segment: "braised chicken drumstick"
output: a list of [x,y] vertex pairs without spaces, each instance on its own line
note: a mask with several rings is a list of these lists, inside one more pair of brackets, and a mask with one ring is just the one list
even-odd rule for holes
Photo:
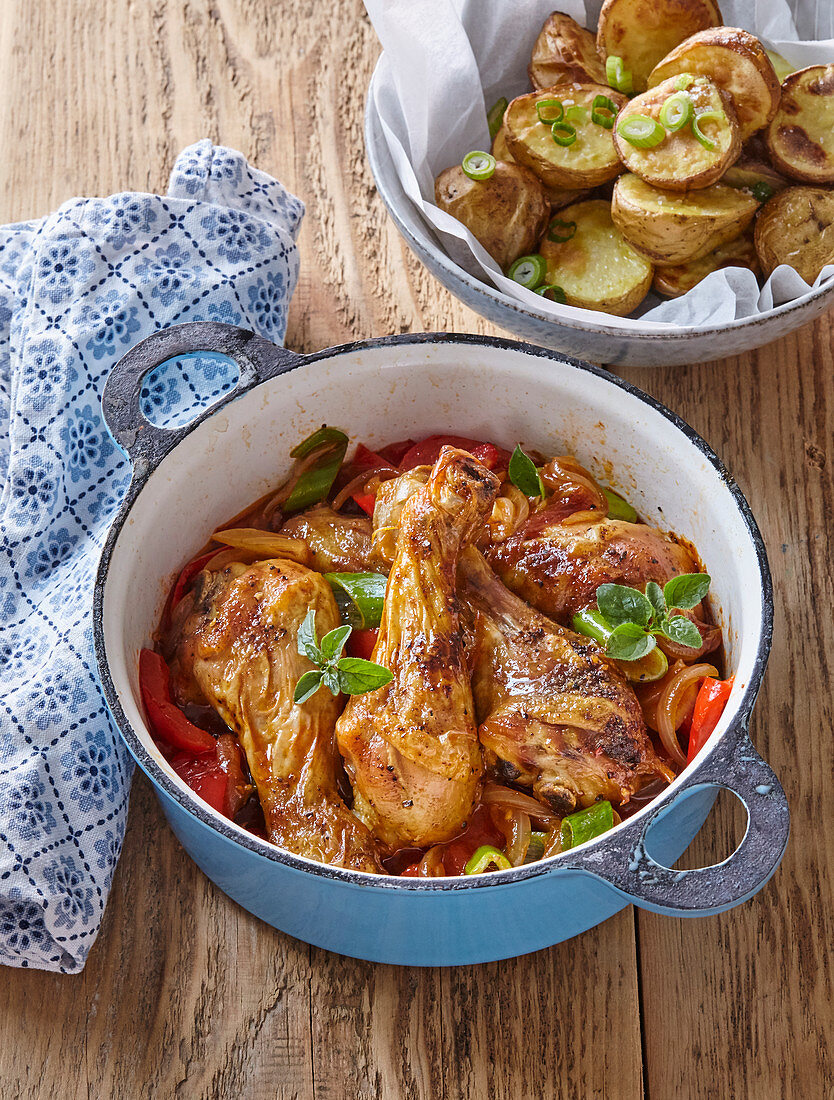
[[338,742],[354,787],[356,813],[391,848],[432,845],[455,837],[464,827],[476,804],[483,768],[455,591],[459,552],[481,528],[500,486],[497,478],[465,451],[444,447],[426,483],[418,485],[403,506],[377,643],[372,658],[393,672],[392,682],[376,691],[351,697],[337,725]]
[[203,571],[193,592],[176,607],[170,640],[173,684],[180,700],[208,701],[238,736],[260,797],[270,841],[282,848],[320,862],[371,872],[379,870],[374,839],[365,827],[339,798],[336,781],[337,753],[333,731],[342,701],[323,688],[301,705],[293,704],[293,691],[300,676],[314,666],[297,651],[298,630],[309,610],[314,608],[320,636],[339,625],[338,611],[330,587],[321,575],[287,559],[270,559],[251,565],[236,562],[219,572]]

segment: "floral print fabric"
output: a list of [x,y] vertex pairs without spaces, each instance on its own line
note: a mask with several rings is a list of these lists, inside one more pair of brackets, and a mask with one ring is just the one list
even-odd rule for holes
[[[105,199],[72,200],[44,220],[0,228],[0,963],[67,972],[80,971],[98,931],[124,832],[132,763],[111,722],[96,676],[91,617],[93,579],[104,537],[129,480],[129,464],[111,440],[100,415],[100,396],[109,370],[130,347],[161,327],[188,321],[217,320],[252,328],[280,344],[285,334],[288,303],[298,277],[297,234],[305,208],[275,180],[251,168],[240,154],[204,141],[184,151],[174,167],[167,196],[124,194]],[[234,368],[221,357],[197,356],[165,364],[145,380],[142,398],[145,414],[162,425],[184,422],[235,384]]]

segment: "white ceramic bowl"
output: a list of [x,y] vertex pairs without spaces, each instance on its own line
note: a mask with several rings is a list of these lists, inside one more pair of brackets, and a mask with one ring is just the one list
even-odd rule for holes
[[[158,333],[128,353],[109,378],[102,406],[111,433],[133,461],[134,479],[104,548],[96,586],[95,629],[99,669],[109,706],[132,753],[152,781],[178,838],[208,875],[241,904],[277,926],[303,939],[353,956],[426,966],[504,958],[557,942],[605,919],[630,901],[656,911],[693,915],[729,908],[758,891],[777,867],[787,839],[789,813],[778,781],[750,743],[746,728],[769,652],[773,606],[764,548],[744,497],[713,453],[691,429],[652,399],[597,369],[546,351],[504,340],[445,334],[391,337],[300,356],[232,326],[197,322]],[[513,870],[471,877],[423,880],[377,876],[320,865],[267,844],[211,810],[177,777],[156,747],[145,722],[138,685],[138,653],[152,637],[172,577],[221,523],[288,473],[290,448],[325,421],[374,446],[393,439],[449,431],[511,444],[519,440],[546,453],[572,453],[600,476],[609,469],[638,511],[694,540],[713,578],[713,608],[724,631],[728,663],[736,679],[729,704],[706,748],[659,798],[613,831],[573,852]],[[138,409],[142,378],[161,361],[200,351],[227,354],[240,365],[239,386],[193,424],[170,432],[147,423]],[[738,851],[720,866],[688,871],[669,870],[703,823],[719,785],[733,789],[748,807],[749,826]]]

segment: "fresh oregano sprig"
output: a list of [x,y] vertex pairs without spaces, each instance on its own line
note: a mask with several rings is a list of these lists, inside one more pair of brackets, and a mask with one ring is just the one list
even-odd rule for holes
[[540,472],[531,458],[524,452],[519,444],[515,449],[510,459],[508,467],[508,476],[510,481],[527,496],[545,498],[545,490]]
[[392,680],[392,673],[383,666],[361,658],[340,656],[352,630],[352,626],[344,625],[329,632],[318,643],[315,625],[315,610],[310,608],[298,632],[297,646],[299,654],[308,658],[317,667],[301,675],[296,685],[293,698],[295,704],[304,703],[324,684],[334,696],[341,692],[351,695],[361,694],[383,686]]
[[702,637],[695,624],[677,610],[693,608],[707,595],[711,581],[709,574],[681,574],[667,582],[663,589],[654,581],[647,582],[645,595],[636,588],[609,583],[598,586],[596,594],[598,609],[605,620],[614,628],[607,641],[605,653],[616,660],[635,661],[647,655],[656,645],[656,637],[661,634],[674,642],[692,649],[699,649],[702,644]]

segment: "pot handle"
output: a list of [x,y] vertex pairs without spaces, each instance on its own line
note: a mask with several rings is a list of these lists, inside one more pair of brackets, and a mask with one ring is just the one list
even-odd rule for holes
[[227,356],[238,365],[239,376],[234,388],[219,400],[226,403],[265,379],[294,369],[305,357],[281,347],[250,331],[220,322],[191,322],[163,329],[137,344],[116,363],[107,379],[102,396],[102,413],[110,434],[136,467],[140,465],[146,468],[155,466],[195,423],[209,414],[218,403],[200,411],[190,424],[171,429],[152,424],[142,413],[140,403],[142,380],[156,367],[176,356],[203,352]]
[[[789,833],[789,810],[786,796],[775,774],[755,749],[749,737],[746,718],[735,723],[705,761],[681,784],[675,799],[620,829],[604,846],[591,845],[557,861],[560,867],[579,870],[602,879],[633,904],[652,911],[677,916],[701,916],[722,912],[752,897],[772,877],[785,851]],[[686,792],[722,786],[738,796],[748,811],[748,825],[740,845],[726,860],[715,865],[691,870],[674,870],[657,863],[646,851],[647,835],[652,825],[671,810],[678,798]]]

